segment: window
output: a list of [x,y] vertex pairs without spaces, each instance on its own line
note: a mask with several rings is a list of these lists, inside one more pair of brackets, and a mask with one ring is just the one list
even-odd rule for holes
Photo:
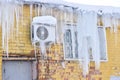
[[67,60],[77,60],[78,59],[78,55],[77,44],[77,31],[75,29],[76,26],[74,25],[68,24],[65,26],[64,33],[64,39],[63,43],[64,53],[64,59]]
[[[106,37],[106,32],[105,27],[99,26],[98,27],[98,32],[100,44],[100,59],[103,63],[104,62],[108,60],[107,53],[107,44],[106,40],[107,42]],[[91,54],[90,53],[90,58],[92,62],[93,60],[93,58]]]
[[106,32],[105,27],[98,27],[99,38],[100,42],[100,51],[101,61],[107,61],[108,60],[107,55],[107,44],[106,40],[107,42],[106,37]]
[[[65,28],[64,33],[64,41],[63,45],[64,51],[64,59],[67,60],[78,60],[78,52],[79,54],[78,50],[78,46],[77,48],[78,45],[77,36],[77,29],[76,31],[75,26],[71,25],[73,26],[70,25],[67,25]],[[101,58],[100,56],[101,61],[107,61],[108,60],[107,55],[107,47],[106,36],[106,32],[105,27],[103,27],[99,26],[98,28],[98,32],[100,44],[100,54]],[[90,60],[93,61],[93,60],[92,53],[91,55],[89,50],[89,52]]]

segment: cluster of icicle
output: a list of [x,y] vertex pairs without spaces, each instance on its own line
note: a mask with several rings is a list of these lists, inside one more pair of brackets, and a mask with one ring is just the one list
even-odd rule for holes
[[3,50],[7,53],[7,57],[8,55],[9,51],[8,53],[9,47],[8,49],[9,43],[8,45],[10,37],[13,37],[14,27],[15,25],[13,24],[16,24],[16,30],[17,28],[16,33],[18,30],[18,28],[19,24],[18,26],[20,18],[20,13],[22,12],[21,8],[22,10],[22,3],[19,3],[19,6],[18,3],[14,0],[10,1],[12,0],[0,0],[0,25],[2,29],[2,46]]
[[[77,27],[78,35],[77,39],[78,43],[78,47],[79,57],[80,64],[82,64],[83,74],[86,75],[88,74],[89,67],[90,61],[90,57],[89,55],[91,51],[93,57],[93,61],[95,61],[96,70],[97,69],[99,69],[100,65],[100,46],[98,34],[97,23],[97,13],[93,11],[79,11],[78,14]],[[20,19],[20,15],[22,12],[23,7],[23,3],[18,3],[17,1],[13,0],[0,0],[0,25],[2,29],[2,46],[5,51],[6,51],[8,57],[8,48],[9,38],[14,35],[13,34],[15,26],[14,24],[16,23],[16,32],[18,32]],[[30,20],[32,23],[33,13],[33,6],[35,10],[35,16],[50,15],[52,16],[53,15],[53,11],[52,7],[47,7],[46,9],[46,5],[42,4],[35,4],[37,5],[30,4]],[[64,33],[63,32],[64,26],[67,22],[67,14],[68,12],[65,13],[64,18],[63,16],[64,6],[59,6],[58,9],[62,9],[63,10],[57,13],[57,17],[59,17],[61,21],[60,22],[60,26],[57,25],[56,27],[57,33],[56,39],[56,43],[61,43],[63,42],[62,38]],[[116,32],[117,31],[118,23],[119,17],[118,19],[118,14],[102,14],[103,26],[107,27],[110,26],[112,31]],[[74,23],[73,20],[73,12],[72,8],[69,8],[70,12],[72,12],[71,17],[71,24]],[[35,49],[36,52],[36,45],[34,45]],[[47,12],[48,8],[49,8],[49,12]],[[64,22],[62,21],[65,20]]]
[[110,27],[111,28],[111,32],[117,32],[118,26],[119,26],[120,14],[116,13],[106,13],[102,14],[102,22],[104,27]]
[[100,15],[102,19],[101,20],[102,23],[104,27],[109,27],[112,34],[113,31],[115,34],[115,46],[117,43],[117,35],[118,29],[120,18],[120,14],[118,13],[113,13],[115,12],[111,13],[99,13],[99,17]]
[[78,48],[80,63],[82,66],[81,66],[83,70],[83,74],[84,76],[88,74],[90,61],[90,57],[89,55],[90,53],[88,52],[91,52],[93,57],[93,59],[95,62],[96,69],[99,69],[100,63],[100,54],[99,39],[98,35],[97,22],[97,14],[95,12],[91,11],[79,11],[78,14],[77,31],[78,29]]
[[[90,60],[90,55],[88,54],[92,54],[93,60],[95,63],[96,70],[97,69],[99,69],[100,65],[100,45],[98,31],[98,27],[97,29],[98,25],[97,26],[98,21],[97,23],[98,17],[98,13],[97,13],[93,11],[79,11],[78,14],[77,28],[78,32],[78,47],[79,57],[79,61],[82,66],[81,66],[83,70],[83,74],[84,76],[88,74],[89,70]],[[101,26],[106,27],[110,27],[111,31],[113,32],[117,32],[118,26],[119,26],[119,22],[120,18],[118,13],[105,13],[103,14],[99,14],[100,17],[101,15],[101,20],[103,25]]]

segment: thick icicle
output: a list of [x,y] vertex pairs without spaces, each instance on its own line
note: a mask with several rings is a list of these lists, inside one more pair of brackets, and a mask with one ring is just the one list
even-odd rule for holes
[[63,13],[64,6],[60,6],[60,7],[62,10],[60,12],[60,29],[61,31],[59,35],[60,37],[60,41],[59,39],[60,43],[63,43],[63,37],[62,39],[63,34],[63,30],[64,24],[63,20],[64,16],[63,17],[64,13],[63,15],[64,11]]
[[23,14],[24,8],[24,4],[21,0],[20,7],[19,6],[20,10],[19,14],[21,14],[21,23],[23,26],[24,21],[23,23],[23,19],[24,15],[23,16],[24,12]]
[[[92,53],[93,59],[95,62],[96,69],[99,69],[100,63],[100,55],[99,40],[98,34],[97,23],[97,14],[94,12],[90,12],[84,11],[82,12],[78,12],[78,20],[77,24],[78,36],[78,44],[79,60],[82,59],[82,64],[84,67],[83,66],[83,71],[86,71],[88,70],[88,66],[87,68],[89,62],[90,62],[87,56],[89,55],[84,53],[86,52],[87,54],[90,48],[91,50],[92,48]],[[85,46],[86,43],[88,47],[88,49],[84,49],[84,51],[82,51],[84,46]],[[87,40],[87,41],[83,43],[83,41],[82,41],[85,37]],[[85,73],[87,72],[83,72]],[[81,44],[82,43],[84,44]]]
[[35,16],[39,15],[38,14],[38,12],[36,11],[38,11],[37,7],[38,9],[37,4],[35,4]]
[[91,29],[90,28],[90,27],[88,28],[90,29],[88,30],[92,30],[88,32],[90,32],[89,35],[91,32],[91,35],[90,35],[93,41],[91,42],[92,44],[92,48],[93,60],[95,61],[95,65],[96,69],[99,69],[100,65],[100,47],[99,38],[97,24],[97,14],[95,12],[91,12],[89,15],[89,24],[92,24],[87,26],[90,26],[91,26]]
[[40,16],[40,10],[41,6],[42,5],[38,4],[38,8],[37,13],[38,11],[37,15]]
[[44,42],[40,42],[40,47],[43,59],[45,57],[46,53],[46,46]]
[[[15,10],[16,16],[15,14],[16,20],[16,36],[18,37],[19,27],[19,18],[20,20],[19,15],[20,12],[19,7],[16,7]],[[17,39],[18,39],[18,38],[17,38]]]
[[43,4],[42,3],[41,14],[42,16],[46,15],[46,6]]
[[89,66],[90,60],[88,51],[88,47],[87,44],[88,46],[87,42],[87,38],[85,37],[84,37],[82,42],[83,46],[82,47],[81,54],[83,55],[82,58],[83,58],[82,61],[83,74],[86,78],[87,73],[88,75],[89,70]]
[[[33,10],[33,4],[30,4],[30,22],[32,22],[32,18]],[[31,28],[31,30],[32,30],[32,29]]]
[[[80,43],[78,44],[80,49],[81,46],[80,52],[80,56],[78,57],[80,57],[82,61],[80,63],[82,62],[83,75],[86,76],[88,74],[89,66],[89,61],[90,63],[89,56],[87,47],[88,43],[87,45],[87,39],[88,35],[86,27],[87,29],[88,27],[87,23],[88,24],[87,22],[89,21],[85,21],[89,19],[87,19],[88,15],[87,17],[87,12],[83,12],[81,18],[80,18],[82,22],[81,22],[78,24],[82,23],[81,28],[80,28],[82,32],[81,31],[82,35],[80,33],[78,34],[82,36],[80,37],[79,35],[79,38],[78,43],[79,41],[80,40],[82,44],[80,46]],[[90,25],[90,24],[89,23],[89,25]]]
[[8,34],[12,34],[11,35],[12,40],[11,38],[12,42],[13,40],[14,35],[13,37],[14,34],[14,20],[15,22],[14,18],[15,14],[14,16],[14,11],[15,5],[11,5],[10,8],[11,13],[9,14],[10,16],[10,23],[9,23],[11,27],[10,29],[10,33]]
[[[30,4],[30,22],[32,22],[32,18],[33,10],[33,4]],[[37,54],[35,42],[33,43],[34,47],[34,49],[35,59],[37,56]],[[32,31],[32,27],[31,25],[31,29]]]
[[[1,2],[2,10],[2,14],[3,12],[2,17],[2,31],[3,29],[2,34],[2,39],[3,45],[2,45],[4,50],[6,51],[7,56],[8,58],[8,39],[9,27],[10,27],[9,24],[9,10],[10,4],[7,3],[9,2],[6,2],[7,6],[3,7],[4,3],[5,4],[4,0],[2,4]],[[3,8],[4,8],[4,9],[3,10]]]
[[[61,24],[59,23],[57,23],[56,28],[56,43],[60,44],[60,36],[61,28]],[[58,21],[57,22],[61,20],[60,16],[61,17],[60,11],[57,10],[57,12],[56,16]]]

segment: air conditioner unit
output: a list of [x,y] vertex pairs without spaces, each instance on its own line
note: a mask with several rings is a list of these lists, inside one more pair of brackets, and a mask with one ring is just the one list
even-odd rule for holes
[[56,18],[55,18],[51,16],[44,16],[40,17],[37,17],[33,18],[32,27],[32,34],[31,32],[32,43],[41,42],[46,42],[44,43],[49,42],[55,42],[55,32],[56,20],[57,22]]
[[[55,27],[57,22],[56,18],[55,18],[51,16],[37,16],[39,17],[34,17],[33,20],[31,27],[31,34],[32,44],[37,45],[35,46],[41,47],[42,50],[43,48],[44,45],[49,45],[47,44],[52,42],[53,44],[55,41]],[[36,44],[39,43],[38,45]]]
[[33,24],[32,27],[32,43],[41,42],[46,42],[44,43],[49,42],[55,42],[55,26],[51,26],[40,24]]

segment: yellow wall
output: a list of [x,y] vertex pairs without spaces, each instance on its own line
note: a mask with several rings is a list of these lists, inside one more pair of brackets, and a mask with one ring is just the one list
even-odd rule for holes
[[119,56],[120,58],[120,30],[119,28],[117,33],[112,33],[110,30],[110,29],[105,30],[107,31],[107,40],[108,54],[108,62],[104,63],[101,64],[101,69],[100,69],[102,72],[102,76],[103,80],[109,80],[111,75],[120,76],[120,61],[119,63],[120,59]]
[[[120,57],[119,59],[120,51],[120,28],[117,33],[111,33],[109,29],[106,29],[107,33],[108,55],[108,62],[102,62],[101,65],[100,70],[95,70],[94,63],[91,63],[90,71],[88,76],[85,79],[82,75],[82,74],[81,70],[79,66],[79,63],[75,61],[63,61],[63,53],[60,51],[62,51],[62,47],[58,45],[53,45],[51,51],[52,49],[52,51],[48,53],[50,60],[44,60],[46,61],[40,60],[39,61],[39,69],[38,69],[40,73],[39,74],[39,80],[49,80],[47,79],[54,80],[110,80],[110,76],[113,75],[120,76]],[[29,12],[29,8],[28,6],[24,6],[24,11],[23,20],[19,25],[19,33],[16,35],[14,35],[13,40],[12,38],[9,42],[9,52],[12,53],[26,54],[30,54],[33,49],[34,51],[32,44],[31,46],[30,31],[30,21],[29,16],[30,16]],[[0,38],[0,51],[2,54],[4,50],[2,49],[1,40],[1,36]],[[65,62],[66,67],[64,68],[62,67],[61,62]],[[2,57],[0,57],[0,68],[1,68],[2,61]],[[1,76],[2,71],[0,69],[0,76]],[[54,52],[54,49],[56,49],[56,52]],[[1,77],[0,78],[0,80],[2,80]],[[22,19],[22,16],[21,17]],[[0,34],[1,35],[1,32]]]

